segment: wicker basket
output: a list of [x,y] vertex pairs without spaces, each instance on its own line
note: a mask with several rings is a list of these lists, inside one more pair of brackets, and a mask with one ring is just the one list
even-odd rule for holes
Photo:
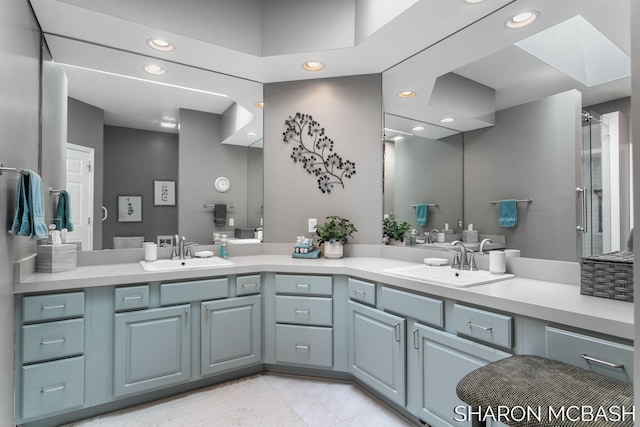
[[581,257],[581,294],[624,301],[633,302],[633,252],[615,252],[598,256]]

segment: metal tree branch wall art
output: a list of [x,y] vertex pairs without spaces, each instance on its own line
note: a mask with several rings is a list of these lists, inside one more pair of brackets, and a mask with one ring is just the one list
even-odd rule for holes
[[354,162],[346,160],[333,151],[334,141],[325,135],[325,129],[308,114],[296,113],[294,117],[289,116],[285,123],[285,130],[283,134],[283,143],[293,142],[297,144],[292,150],[291,158],[297,163],[301,163],[306,172],[316,176],[319,189],[324,193],[330,193],[336,183],[344,188],[344,179],[352,177],[356,172],[356,167]]

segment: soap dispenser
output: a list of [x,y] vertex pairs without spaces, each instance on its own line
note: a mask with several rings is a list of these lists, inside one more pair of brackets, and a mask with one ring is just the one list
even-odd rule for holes
[[473,224],[469,224],[467,230],[463,230],[463,242],[466,243],[477,243],[478,241],[478,231],[473,229]]

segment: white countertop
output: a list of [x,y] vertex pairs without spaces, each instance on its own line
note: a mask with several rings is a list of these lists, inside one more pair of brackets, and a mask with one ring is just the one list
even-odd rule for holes
[[348,257],[336,260],[324,259],[294,259],[287,255],[253,255],[228,258],[233,262],[232,266],[162,272],[145,272],[138,262],[80,267],[73,271],[54,273],[36,273],[14,286],[14,293],[18,294],[117,285],[190,279],[261,272],[271,272],[309,274],[328,274],[347,275],[387,284],[396,287],[438,297],[445,298],[601,333],[630,340],[634,339],[634,323],[633,304],[619,301],[581,295],[579,286],[554,282],[521,278],[515,278],[478,286],[463,288],[425,283],[417,280],[392,276],[381,272],[385,268],[416,264],[393,259],[370,257]]

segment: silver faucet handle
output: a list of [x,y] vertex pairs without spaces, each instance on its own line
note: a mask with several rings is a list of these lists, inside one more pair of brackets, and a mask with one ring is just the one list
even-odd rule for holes
[[461,265],[460,257],[460,253],[456,251],[454,251],[453,259],[452,261],[451,268],[455,269],[459,269]]
[[199,246],[199,244],[194,242],[188,242],[184,244],[185,250],[185,256],[193,258],[193,248]]
[[469,270],[472,271],[477,271],[478,269],[475,255],[482,252],[472,252],[471,254],[469,266]]

